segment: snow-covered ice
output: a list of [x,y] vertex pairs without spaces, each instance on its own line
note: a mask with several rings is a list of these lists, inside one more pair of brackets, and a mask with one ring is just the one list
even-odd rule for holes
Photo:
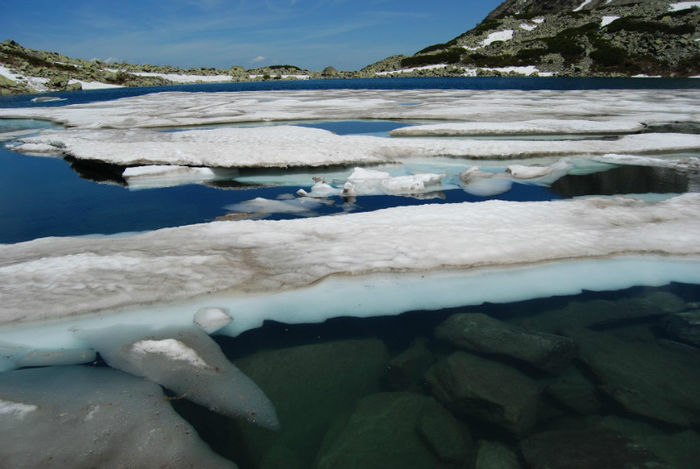
[[[651,123],[700,120],[700,98],[695,90],[659,90],[528,90],[344,90],[302,90],[202,93],[166,92],[126,98],[105,102],[78,104],[58,107],[0,108],[0,117],[48,119],[79,128],[132,128],[204,125],[217,123],[260,122],[308,119],[322,120],[371,119],[432,119],[471,122],[507,122],[565,118],[570,119]],[[407,107],[407,102],[416,104]]]
[[612,121],[600,121],[573,119],[542,119],[513,122],[457,122],[407,126],[390,131],[391,136],[443,136],[474,135],[522,135],[535,134],[539,135],[552,134],[584,134],[633,133],[644,129],[645,125],[639,122],[618,120]]
[[627,135],[615,140],[505,141],[501,140],[437,139],[422,138],[399,139],[350,135],[340,136],[326,130],[289,126],[274,126],[253,128],[222,128],[176,132],[158,132],[150,130],[79,130],[45,131],[37,136],[19,138],[20,145],[8,147],[17,152],[39,155],[69,155],[79,159],[96,160],[118,165],[179,165],[221,168],[280,167],[317,167],[337,165],[362,165],[397,162],[410,157],[450,156],[455,157],[508,159],[532,156],[589,155],[612,153],[640,153],[700,150],[700,135],[671,133]]
[[[303,288],[331,275],[440,270],[446,268],[470,269],[482,266],[530,264],[560,259],[575,259],[625,254],[662,253],[669,255],[700,255],[700,194],[688,194],[654,205],[623,198],[521,203],[502,201],[392,208],[375,212],[294,220],[220,222],[167,229],[121,238],[50,238],[12,245],[0,245],[0,306],[4,325],[79,316],[137,305],[171,302],[219,292],[260,293]],[[189,324],[199,307],[189,313]],[[233,325],[241,322],[238,313]],[[362,249],[357,249],[358,240],[362,241]]]

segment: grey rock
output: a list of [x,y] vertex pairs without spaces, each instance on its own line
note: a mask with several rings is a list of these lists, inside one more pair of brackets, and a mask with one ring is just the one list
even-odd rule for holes
[[36,368],[0,373],[0,468],[93,468],[97,467],[124,468],[169,467],[174,468],[236,468],[235,464],[220,457],[198,438],[194,429],[175,412],[158,385],[109,368],[71,366]]
[[449,408],[458,414],[481,420],[500,427],[519,436],[526,434],[535,424],[540,390],[537,383],[519,371],[497,362],[485,359],[463,352],[456,352],[432,366],[426,374],[426,379],[434,395]]
[[523,327],[548,332],[556,332],[568,328],[575,329],[587,327],[610,327],[621,321],[655,318],[686,310],[686,303],[676,295],[666,292],[657,291],[647,294],[637,295],[612,301],[606,300],[573,301],[563,308],[545,311],[516,321],[517,324]]
[[578,368],[572,366],[563,371],[546,389],[546,393],[553,398],[560,404],[580,415],[588,415],[598,413],[600,409],[601,405],[596,392],[596,385],[589,380]]
[[333,437],[326,441],[317,461],[316,468],[323,469],[366,468],[403,469],[408,467],[437,469],[462,468],[472,456],[470,439],[461,432],[460,426],[448,412],[440,408],[439,404],[429,397],[411,393],[379,393],[362,398],[340,432],[334,432]]
[[700,424],[700,370],[697,365],[697,355],[680,349],[662,346],[654,342],[634,340],[621,338],[609,333],[595,333],[584,330],[579,330],[568,333],[575,338],[579,347],[579,357],[592,372],[600,383],[599,389],[621,405],[630,413],[667,423],[687,427]]
[[473,314],[456,314],[451,316],[435,329],[435,336],[467,350],[483,353],[501,355],[517,359],[527,363],[546,372],[557,373],[575,356],[576,350],[575,344],[570,338],[521,328],[479,313]]
[[387,367],[385,377],[388,387],[392,390],[398,391],[403,390],[410,390],[416,388],[419,381],[427,370],[434,362],[435,358],[432,352],[427,348],[425,340],[416,340],[410,347],[391,359]]
[[666,334],[676,340],[700,347],[700,310],[672,314],[663,319],[663,323]]
[[239,441],[233,442],[248,449],[252,463],[256,465],[264,459],[268,464],[279,459],[269,454],[290,452],[295,455],[297,467],[307,468],[311,467],[330,425],[337,416],[351,411],[360,397],[380,391],[382,377],[389,359],[388,351],[382,341],[375,339],[360,339],[314,344],[260,352],[235,361],[236,365],[262,388],[275,405],[280,422],[280,431],[272,432],[241,422],[231,422]]
[[549,431],[536,434],[521,442],[521,451],[529,467],[533,469],[610,469],[633,468],[654,468],[663,469],[669,467],[664,461],[647,448],[635,443],[615,431],[594,429],[567,431]]
[[475,469],[520,469],[521,467],[516,452],[509,447],[501,443],[493,441],[480,440],[477,444],[477,454],[476,458]]

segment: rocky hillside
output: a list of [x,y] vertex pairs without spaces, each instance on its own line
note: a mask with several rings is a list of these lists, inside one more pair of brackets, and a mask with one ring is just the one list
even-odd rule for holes
[[208,68],[184,69],[169,66],[151,65],[139,65],[124,63],[108,64],[95,59],[89,61],[67,57],[58,53],[26,48],[11,40],[6,40],[0,44],[0,94],[28,93],[88,89],[123,86],[160,86],[183,83],[244,81],[258,80],[322,78],[325,72],[311,72],[292,65],[277,65],[247,70],[239,66],[223,69]]
[[384,75],[491,75],[510,74],[570,76],[632,76],[637,75],[686,77],[700,74],[700,34],[698,27],[700,16],[700,2],[681,2],[665,0],[507,0],[495,9],[475,28],[445,43],[429,46],[409,57],[395,56],[367,67],[362,71]]

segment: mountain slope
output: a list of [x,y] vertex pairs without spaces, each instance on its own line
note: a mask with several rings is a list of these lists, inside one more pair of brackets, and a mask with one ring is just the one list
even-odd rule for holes
[[410,57],[392,58],[367,67],[364,71],[385,73],[394,72],[421,75],[495,75],[506,73],[575,76],[633,76],[638,74],[685,77],[700,74],[700,47],[698,27],[700,20],[700,2],[678,2],[666,0],[507,0],[497,7],[476,27],[446,43],[429,46]]

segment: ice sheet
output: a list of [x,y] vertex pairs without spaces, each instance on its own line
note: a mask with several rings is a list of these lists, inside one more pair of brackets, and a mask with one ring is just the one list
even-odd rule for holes
[[[521,203],[501,201],[392,208],[375,212],[295,220],[220,222],[167,229],[121,238],[49,238],[11,245],[0,245],[0,315],[3,325],[83,315],[129,306],[175,301],[223,291],[231,293],[274,292],[305,287],[331,275],[361,275],[376,272],[428,271],[451,268],[467,270],[481,266],[513,266],[554,260],[646,253],[674,255],[700,255],[700,194],[688,194],[653,205],[626,198]],[[196,310],[190,313],[189,324]]]
[[420,138],[400,139],[350,135],[340,136],[324,130],[291,126],[250,128],[222,128],[176,132],[158,132],[150,130],[80,130],[44,131],[39,136],[18,138],[19,145],[8,147],[15,151],[31,154],[66,154],[78,159],[97,160],[119,165],[178,165],[229,168],[262,167],[314,167],[338,165],[362,165],[400,162],[403,158],[416,157],[447,156],[467,158],[503,159],[542,156],[664,152],[694,150],[700,149],[700,135],[671,133],[627,135],[615,140],[597,140],[519,141]]
[[527,120],[550,119],[570,119],[648,123],[700,120],[700,98],[696,90],[571,90],[567,91],[545,90],[528,91],[512,90],[284,90],[286,91],[201,93],[167,92],[119,99],[113,101],[44,108],[0,108],[0,117],[37,118],[63,122],[72,127],[93,128],[107,127],[118,128],[200,125],[215,123],[310,119],[433,119],[472,122],[517,122],[527,115]]
[[639,122],[627,121],[600,121],[569,119],[543,119],[515,122],[480,122],[458,123],[445,123],[409,126],[393,130],[388,133],[393,136],[433,136],[484,135],[517,135],[574,134],[629,133],[637,132],[644,129],[645,125]]

